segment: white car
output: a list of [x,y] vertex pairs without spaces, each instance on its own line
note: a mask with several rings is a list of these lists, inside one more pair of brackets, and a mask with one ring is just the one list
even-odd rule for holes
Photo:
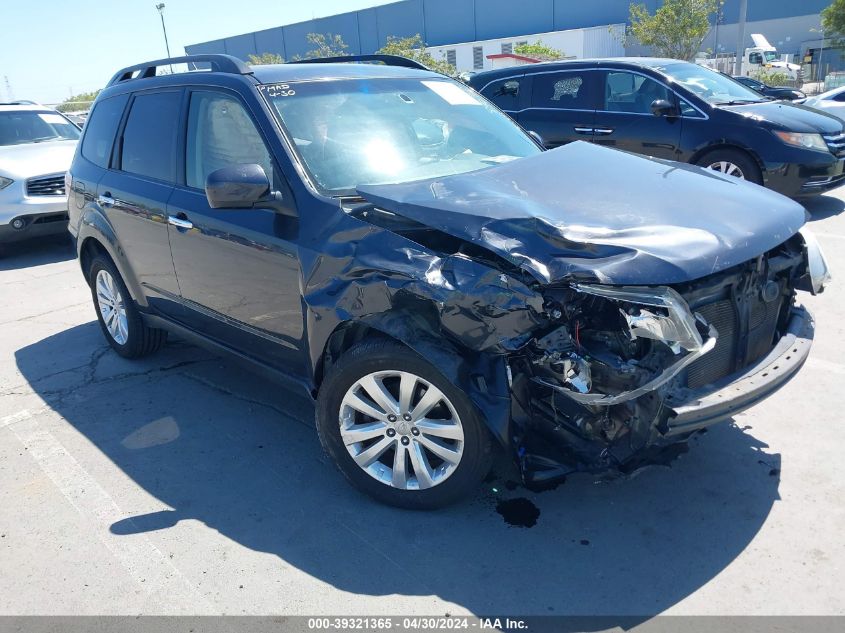
[[817,96],[807,98],[803,105],[809,106],[835,116],[845,121],[845,85],[823,93]]
[[36,237],[65,232],[67,228],[67,200],[64,177],[71,163],[80,133],[79,128],[57,111],[35,104],[0,105],[0,244]]

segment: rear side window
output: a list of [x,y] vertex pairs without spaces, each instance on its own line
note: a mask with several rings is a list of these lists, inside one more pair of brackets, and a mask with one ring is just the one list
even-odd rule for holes
[[137,95],[133,100],[123,135],[120,165],[122,170],[130,173],[166,181],[174,181],[177,132],[179,124],[179,114],[181,98],[181,92],[161,92]]
[[537,74],[533,76],[532,107],[562,109],[595,110],[589,84],[594,73],[570,71],[572,72],[549,73]]
[[517,110],[521,85],[524,80],[524,77],[513,77],[493,82],[483,90],[483,95],[503,110],[510,111]]
[[86,123],[81,150],[82,155],[90,161],[103,168],[107,168],[115,136],[129,96],[124,94],[102,100],[98,102]]

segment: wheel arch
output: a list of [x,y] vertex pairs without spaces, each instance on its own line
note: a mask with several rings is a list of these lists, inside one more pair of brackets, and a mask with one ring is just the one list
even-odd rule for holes
[[511,431],[510,392],[506,359],[504,355],[464,348],[446,338],[425,318],[417,313],[398,309],[340,323],[328,337],[315,364],[314,373],[314,387],[318,391],[327,371],[346,351],[359,342],[369,337],[385,337],[395,341],[416,353],[436,367],[446,379],[467,394],[481,416],[482,420],[500,445],[507,447],[510,443]]
[[767,181],[767,173],[765,164],[756,152],[751,148],[736,142],[726,140],[722,140],[703,147],[697,150],[690,159],[689,163],[695,165],[703,157],[707,154],[719,150],[725,150],[738,151],[746,155],[753,160],[759,170],[764,183]]
[[100,210],[89,206],[83,211],[76,240],[77,244],[77,255],[83,274],[88,282],[88,272],[91,262],[96,255],[101,254],[109,258],[116,267],[136,304],[146,306],[144,294],[120,245],[112,225]]

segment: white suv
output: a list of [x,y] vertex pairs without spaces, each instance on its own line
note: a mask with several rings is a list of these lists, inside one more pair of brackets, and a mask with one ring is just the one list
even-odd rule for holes
[[64,181],[64,176],[70,165],[80,133],[79,128],[61,114],[43,106],[32,104],[0,105],[0,244],[67,231],[67,198]]

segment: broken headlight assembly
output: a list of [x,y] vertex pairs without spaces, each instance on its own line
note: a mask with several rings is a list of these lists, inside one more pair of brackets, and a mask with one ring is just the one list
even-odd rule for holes
[[669,287],[646,288],[575,284],[564,308],[568,323],[536,340],[535,372],[534,381],[562,392],[580,404],[604,406],[616,405],[639,397],[658,388],[676,376],[687,366],[715,347],[718,334],[714,328],[692,312],[683,297]]
[[814,295],[821,293],[827,284],[831,283],[832,277],[827,261],[815,235],[809,228],[805,226],[799,231],[804,241],[806,262],[807,276],[806,282],[800,286],[801,289],[810,291]]

